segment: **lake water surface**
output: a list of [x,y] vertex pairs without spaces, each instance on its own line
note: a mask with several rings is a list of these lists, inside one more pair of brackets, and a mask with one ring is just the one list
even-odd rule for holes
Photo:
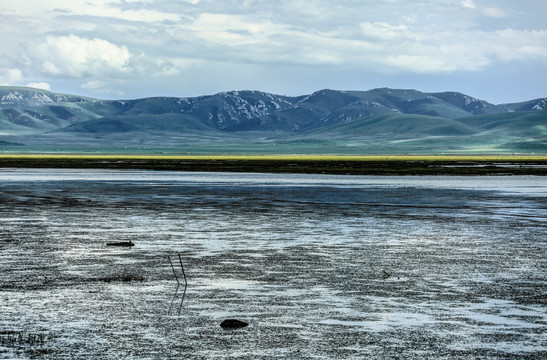
[[[2,169],[0,173],[0,358],[126,358],[145,359],[170,358],[275,358],[306,359],[357,358],[454,359],[543,358],[547,357],[547,181],[542,177],[511,176],[503,177],[398,177],[81,170]],[[219,325],[227,317],[249,322],[248,328],[224,330]],[[108,247],[107,242],[134,241],[133,248]],[[177,253],[183,263],[188,284],[186,291]],[[167,256],[171,256],[181,287],[177,283]]]

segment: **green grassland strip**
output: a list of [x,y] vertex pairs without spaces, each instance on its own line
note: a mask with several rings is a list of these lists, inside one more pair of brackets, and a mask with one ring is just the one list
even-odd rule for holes
[[320,161],[477,161],[481,162],[496,161],[547,161],[547,155],[306,155],[300,155],[296,154],[292,155],[196,155],[134,155],[70,154],[0,154],[0,159],[8,159],[12,158],[23,159],[76,159],[133,160],[253,160]]
[[290,173],[345,174],[364,175],[491,175],[498,174],[547,175],[547,156],[421,156],[398,155],[383,156],[379,155],[369,156],[307,155],[225,156],[221,155],[201,156],[118,155],[19,155],[12,154],[8,155],[0,155],[0,167],[9,168],[79,168],[134,169],[183,171],[206,171]]

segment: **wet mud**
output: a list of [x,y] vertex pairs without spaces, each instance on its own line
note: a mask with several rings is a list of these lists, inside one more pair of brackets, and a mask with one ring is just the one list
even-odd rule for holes
[[[539,177],[341,177],[306,175],[211,174],[160,173],[143,171],[0,170],[0,358],[197,358],[264,358],[317,359],[346,358],[528,359],[547,357],[547,236],[547,184]],[[249,323],[244,328],[224,329],[219,325],[228,318]],[[188,286],[184,286],[178,253],[183,264]],[[106,246],[132,241],[133,247]]]

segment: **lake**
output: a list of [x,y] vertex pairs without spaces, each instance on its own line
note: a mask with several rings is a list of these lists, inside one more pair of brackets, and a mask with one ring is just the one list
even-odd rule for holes
[[[451,177],[436,176],[402,177],[86,170],[0,169],[0,358],[198,358],[264,358],[315,359],[348,358],[462,359],[537,358],[547,357],[547,182],[544,177],[523,176]],[[228,330],[219,327],[222,320],[231,318],[248,322],[247,328]],[[134,247],[107,246],[108,242],[134,242]]]

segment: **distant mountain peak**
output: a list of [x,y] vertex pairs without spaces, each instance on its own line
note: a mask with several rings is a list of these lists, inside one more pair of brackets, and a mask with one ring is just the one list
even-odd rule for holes
[[543,98],[545,99],[539,99],[536,103],[532,108],[534,110],[547,110],[547,98]]
[[510,152],[547,152],[547,97],[513,104],[495,105],[468,95],[453,91],[430,93],[409,89],[378,88],[366,91],[322,89],[307,95],[287,96],[253,90],[236,90],[194,97],[155,97],[119,100],[101,100],[37,89],[14,87],[0,87],[0,145],[5,148],[28,142],[32,144],[70,144],[72,149],[89,144],[97,146],[133,146],[142,144],[159,147],[193,147],[196,143],[200,149],[210,149],[228,143],[227,151],[243,146],[248,151],[254,151],[254,146],[265,146],[268,151],[292,152],[341,153],[381,153],[387,151],[395,153],[472,151],[488,149]]
[[49,104],[69,102],[83,102],[93,100],[90,98],[78,96],[62,94],[40,89],[25,87],[12,87],[0,86],[0,109],[22,106],[40,106]]
[[[412,89],[378,88],[366,91],[355,91],[322,89],[307,95],[293,97],[252,90],[235,90],[220,92],[214,95],[181,98],[171,97],[153,97],[131,100],[100,100],[37,89],[17,87],[0,87],[0,126],[17,131],[43,132],[70,126],[87,121],[94,121],[95,126],[104,126],[105,122],[96,119],[116,119],[118,125],[108,129],[139,129],[133,125],[123,126],[124,122],[128,124],[145,115],[150,119],[147,128],[153,128],[153,119],[158,116],[189,122],[221,131],[279,131],[302,132],[326,126],[345,123],[384,113],[391,114],[424,115],[450,119],[487,114],[498,114],[517,111],[539,111],[547,109],[547,97],[516,104],[495,105],[468,95],[453,91],[427,93]],[[92,128],[88,126],[81,131]]]
[[506,109],[511,112],[518,111],[547,111],[547,98],[539,98],[532,100],[523,102],[515,103],[501,104],[500,106]]

